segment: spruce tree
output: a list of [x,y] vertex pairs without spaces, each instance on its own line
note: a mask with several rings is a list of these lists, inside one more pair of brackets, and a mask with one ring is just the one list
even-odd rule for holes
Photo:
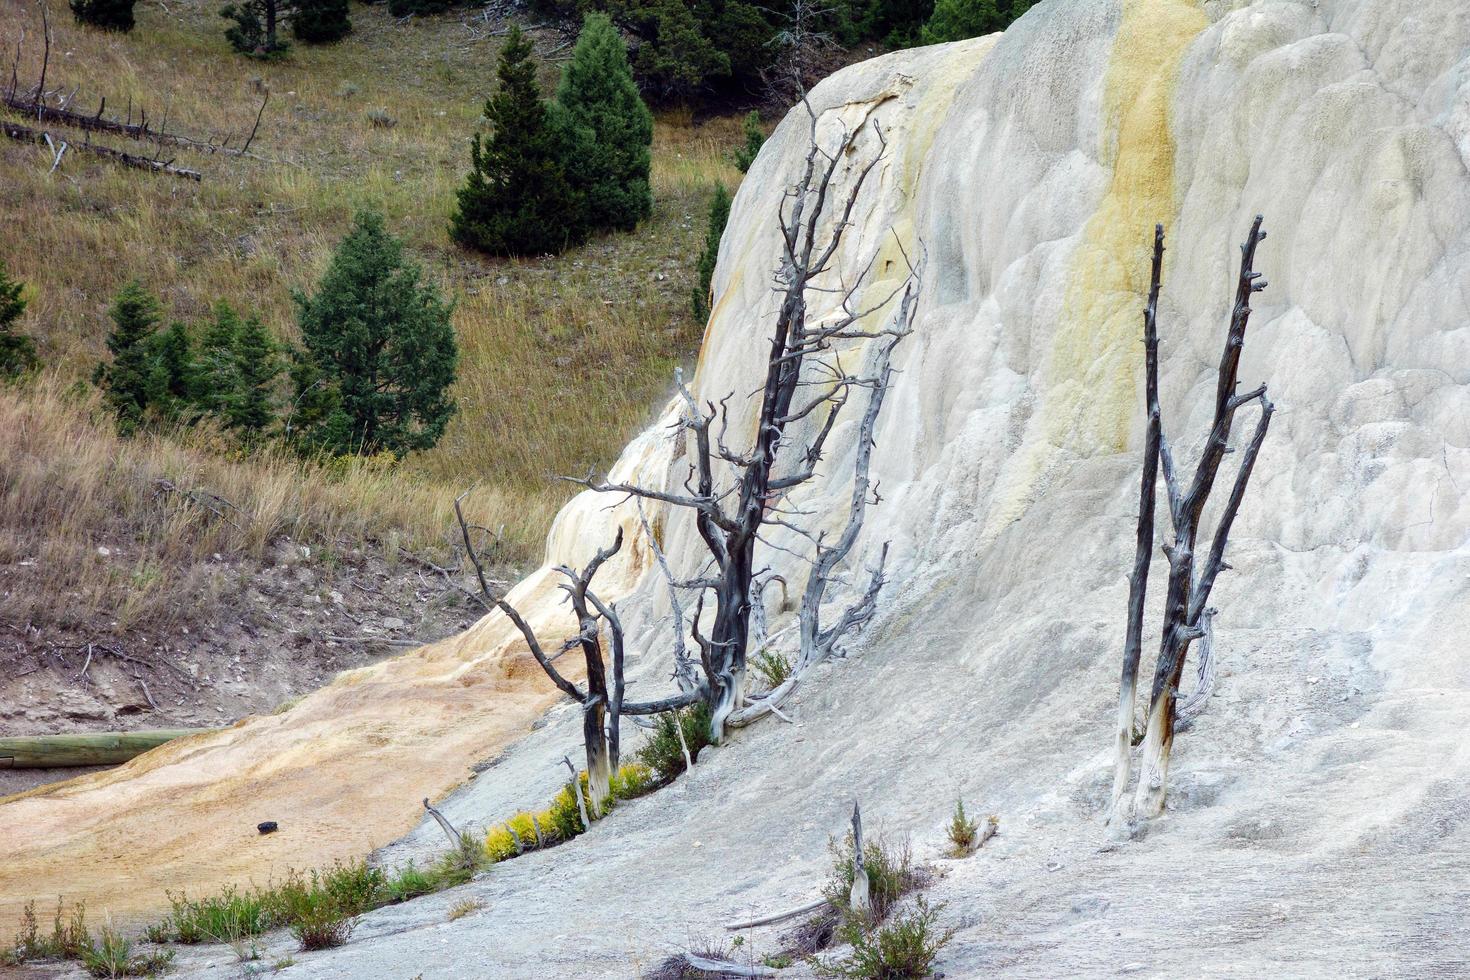
[[77,21],[106,30],[125,32],[131,31],[135,25],[133,9],[135,0],[70,0],[70,7]]
[[347,36],[352,30],[349,14],[348,0],[298,0],[292,20],[292,30],[295,37],[302,42],[313,44],[324,44],[336,42]]
[[275,418],[278,382],[284,368],[280,346],[256,316],[243,321],[227,302],[221,301],[215,308],[214,318],[203,334],[199,359],[201,383],[200,409],[215,415],[228,427],[252,435],[259,435],[269,428]]
[[493,130],[487,139],[477,134],[471,144],[472,168],[465,185],[458,191],[458,206],[452,220],[451,235],[461,244],[495,255],[532,255],[558,252],[586,238],[584,208],[566,173],[566,163],[582,156],[578,144],[591,136],[573,125],[563,109],[545,105],[536,82],[531,41],[513,26],[498,63],[499,88],[486,104],[484,114]]
[[4,264],[0,261],[0,380],[11,380],[26,374],[38,367],[39,363],[34,342],[30,337],[15,331],[15,324],[23,314],[27,304],[22,294],[23,288],[21,282],[9,280]]
[[236,51],[259,59],[269,59],[281,56],[289,49],[289,44],[279,38],[279,29],[282,21],[290,15],[293,9],[293,0],[243,0],[224,6],[220,15],[232,22],[232,26],[226,29],[225,36]]
[[242,325],[237,335],[233,352],[235,368],[235,383],[225,408],[225,420],[229,426],[252,435],[260,435],[270,426],[275,417],[277,382],[284,369],[279,346],[257,317],[249,317]]
[[563,72],[556,97],[575,125],[591,131],[590,153],[574,173],[584,194],[587,219],[591,227],[608,227],[629,231],[652,213],[652,199],[649,183],[653,119],[634,82],[624,43],[609,18],[602,13],[588,14],[571,59]]
[[419,267],[404,261],[401,241],[386,232],[381,214],[362,211],[336,252],[314,296],[296,294],[298,321],[305,346],[294,374],[299,415],[293,420],[294,431],[311,447],[334,454],[390,452],[400,454],[436,443],[455,408],[447,392],[456,372],[457,350],[451,319],[452,309],[432,286],[421,284]]
[[709,213],[705,243],[696,265],[696,284],[692,298],[692,306],[695,317],[702,322],[707,320],[710,314],[710,292],[713,274],[717,262],[719,246],[730,212],[731,198],[723,183],[716,183]]
[[135,431],[142,423],[149,404],[152,385],[152,362],[150,342],[159,322],[159,303],[136,280],[123,287],[109,312],[114,325],[105,342],[113,360],[99,365],[94,377],[104,391],[104,398],[116,417],[119,430],[126,435]]
[[176,321],[165,330],[150,337],[146,346],[149,360],[147,394],[148,403],[157,407],[165,418],[175,421],[193,414],[201,396],[199,367],[195,360],[192,340],[186,326]]

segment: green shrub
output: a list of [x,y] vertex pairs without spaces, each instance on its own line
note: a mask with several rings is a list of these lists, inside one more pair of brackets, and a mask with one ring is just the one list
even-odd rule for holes
[[955,932],[953,928],[936,930],[936,921],[944,905],[930,907],[924,898],[919,897],[915,909],[900,916],[892,922],[870,930],[854,919],[848,921],[839,932],[840,939],[852,946],[852,953],[841,962],[818,967],[819,975],[859,980],[913,980],[931,976],[933,963],[941,949],[950,942]]
[[4,264],[0,260],[0,380],[13,380],[33,371],[40,366],[33,338],[15,331],[15,324],[23,314],[27,304],[22,295],[23,287],[21,283],[8,279]]
[[684,755],[676,723],[683,732],[691,760],[697,764],[700,751],[710,744],[710,730],[711,718],[708,706],[701,702],[682,710],[659,715],[656,724],[647,741],[637,752],[637,759],[651,770],[659,783],[669,782],[685,770]]
[[957,799],[954,812],[947,830],[947,835],[955,855],[960,856],[970,853],[976,845],[978,838],[978,823],[967,817],[962,799]]
[[[881,839],[870,839],[863,844],[864,865],[869,881],[870,921],[876,923],[882,921],[894,903],[918,885],[918,878],[911,865],[911,853],[907,843],[893,844]],[[845,916],[849,911],[849,897],[855,878],[853,838],[850,833],[840,842],[834,839],[830,846],[834,861],[833,869],[824,893],[830,904]]]
[[172,950],[162,950],[144,954],[134,954],[132,943],[111,929],[103,927],[98,945],[88,945],[81,953],[82,964],[90,976],[104,978],[156,976],[166,971],[172,963],[173,955]]
[[346,943],[355,924],[353,916],[329,898],[312,901],[294,910],[290,930],[304,952],[338,947]]
[[135,0],[70,0],[70,6],[75,18],[79,22],[110,31],[127,32],[132,30],[135,25],[133,9]]
[[743,129],[745,144],[735,150],[735,164],[740,173],[746,173],[755,160],[767,137],[763,128],[759,111],[753,110],[744,118]]
[[79,903],[73,907],[71,915],[67,918],[64,903],[58,898],[51,934],[45,936],[40,933],[34,901],[28,902],[22,912],[20,929],[12,944],[0,957],[0,964],[13,965],[39,960],[78,959],[82,952],[92,946],[92,939],[85,920],[85,903]]
[[172,911],[162,927],[152,927],[147,934],[152,941],[160,941],[169,938],[183,944],[195,944],[205,942],[233,943],[241,939],[261,935],[274,925],[272,908],[267,895],[256,889],[243,892],[228,884],[217,894],[197,901],[189,900],[185,894],[168,893]]
[[731,198],[723,183],[716,182],[710,207],[704,244],[696,264],[696,284],[692,293],[692,310],[696,319],[702,322],[707,320],[711,312],[710,295],[713,274],[717,263],[719,247],[730,212]]
[[761,650],[752,658],[751,667],[771,690],[777,687],[790,677],[793,667],[791,659],[781,652]]

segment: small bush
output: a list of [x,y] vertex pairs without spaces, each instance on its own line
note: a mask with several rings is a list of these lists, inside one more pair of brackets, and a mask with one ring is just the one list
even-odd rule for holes
[[134,955],[132,943],[111,929],[104,927],[100,935],[100,941],[97,945],[88,944],[81,952],[81,962],[90,976],[104,978],[156,976],[166,971],[172,962],[173,952],[169,950]]
[[42,960],[79,959],[84,951],[93,947],[92,939],[85,920],[85,903],[76,904],[68,918],[63,900],[58,900],[51,933],[44,937],[40,932],[34,902],[28,902],[23,910],[20,929],[11,947],[0,954],[0,964],[13,965]]
[[969,854],[976,846],[978,839],[978,823],[967,817],[962,799],[958,799],[946,834],[952,846],[952,853],[957,856]]
[[781,653],[772,651],[761,651],[751,660],[752,668],[759,677],[772,689],[777,687],[790,677],[793,665],[789,657]]
[[716,267],[720,243],[729,217],[731,198],[723,183],[716,182],[707,222],[705,243],[696,263],[696,284],[692,292],[692,310],[696,319],[702,322],[707,320],[710,314],[710,293],[713,274]]
[[857,980],[913,980],[931,976],[933,963],[941,949],[950,942],[955,932],[953,928],[936,930],[936,921],[944,905],[932,907],[920,896],[915,909],[898,917],[894,922],[869,930],[856,920],[849,921],[840,932],[841,938],[852,946],[852,954],[838,963],[818,966],[819,975]]
[[688,708],[660,715],[655,728],[647,741],[637,754],[638,760],[652,771],[659,783],[669,782],[685,770],[684,756],[676,723],[682,728],[691,760],[697,763],[700,751],[710,744],[710,728],[711,718],[708,706],[701,702]]
[[[484,853],[492,862],[513,858],[526,851],[553,846],[578,836],[586,830],[573,786],[570,780],[559,792],[547,809],[534,813],[522,810],[503,823],[488,829],[483,847]],[[611,812],[617,802],[629,800],[646,794],[659,784],[652,769],[643,763],[636,762],[623,765],[609,777],[610,794],[602,814],[588,814],[594,820]],[[581,771],[578,775],[584,803],[590,807],[587,773]]]
[[[918,877],[911,865],[911,854],[907,842],[895,845],[880,839],[866,841],[863,849],[864,865],[868,876],[872,923],[881,922],[895,902],[918,885]],[[848,912],[849,897],[855,877],[852,837],[850,833],[841,843],[834,840],[831,845],[834,862],[832,875],[824,891],[829,903],[845,916]]]
[[295,913],[291,931],[298,941],[303,951],[313,951],[338,947],[346,943],[355,923],[354,917],[330,898],[298,909]]
[[746,173],[756,158],[766,139],[759,112],[753,109],[746,117],[743,124],[745,144],[735,150],[735,165],[741,173]]
[[377,128],[390,129],[396,126],[398,122],[396,118],[390,115],[386,109],[381,107],[376,107],[369,110],[366,114],[367,118],[373,127]]
[[265,933],[273,924],[267,897],[258,890],[240,893],[235,886],[226,886],[221,892],[198,901],[189,900],[184,894],[167,893],[172,911],[164,926],[150,927],[145,934],[152,942],[171,940],[186,944],[209,942],[231,943]]
[[455,921],[483,908],[483,903],[475,899],[467,899],[459,902],[450,908],[448,915],[448,921]]

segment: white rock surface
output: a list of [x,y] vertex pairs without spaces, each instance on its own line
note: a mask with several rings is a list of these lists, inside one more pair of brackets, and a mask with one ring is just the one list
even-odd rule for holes
[[[911,836],[919,858],[935,858],[954,797],[1001,820],[1000,836],[933,886],[958,932],[941,965],[947,976],[1449,976],[1470,973],[1470,651],[1470,176],[1470,5],[1443,0],[1045,0],[1003,36],[882,57],[840,72],[813,93],[824,135],[869,116],[888,131],[892,152],[864,194],[842,268],[894,258],[893,238],[927,249],[922,309],[876,442],[884,500],[865,528],[863,555],[891,540],[893,573],[879,620],[845,662],[822,669],[795,702],[796,728],[769,721],[744,733],[670,788],[626,807],[573,844],[508,863],[467,888],[368,916],[347,948],[303,957],[287,976],[628,977],[740,915],[801,903],[827,869],[826,844],[858,797],[872,826]],[[1258,211],[1271,232],[1257,263],[1268,278],[1247,343],[1242,384],[1268,383],[1279,408],[1215,595],[1221,678],[1211,707],[1177,743],[1168,814],[1141,840],[1106,850],[1101,827],[1141,445],[1139,314],[1151,223],[1166,223],[1170,247],[1161,317],[1165,427],[1187,459],[1203,437],[1239,242]],[[771,317],[776,207],[804,151],[805,119],[794,113],[766,146],[737,197],[715,281],[717,300],[695,383],[703,396],[754,389]],[[578,744],[574,718],[560,713],[444,806],[452,818],[482,823],[545,800],[559,780],[553,761]],[[663,583],[647,573],[622,606],[635,634],[639,697],[667,684]],[[581,497],[559,521],[550,550],[557,561],[580,558],[611,534],[604,501]],[[828,480],[806,502],[819,513],[839,512],[852,452],[850,426],[836,434]],[[658,426],[631,447],[624,468],[683,479]],[[699,558],[688,522],[671,514],[665,545],[687,569]],[[397,858],[439,845],[428,828],[388,852]],[[487,909],[449,924],[446,909],[470,893]],[[800,583],[800,563],[772,550],[764,558]],[[750,940],[769,951],[776,929]]]

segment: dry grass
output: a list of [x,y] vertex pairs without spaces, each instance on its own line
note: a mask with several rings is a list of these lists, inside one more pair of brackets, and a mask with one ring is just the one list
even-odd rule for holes
[[[317,551],[390,542],[433,554],[448,552],[453,497],[428,480],[356,460],[328,468],[276,451],[238,461],[210,446],[202,430],[190,442],[147,434],[127,441],[116,436],[96,393],[85,389],[66,391],[53,375],[27,391],[0,387],[0,423],[7,463],[0,471],[0,568],[5,585],[0,597],[0,618],[10,622],[80,626],[107,616],[119,631],[144,622],[163,624],[204,613],[232,585],[216,553],[267,561],[267,547],[283,537]],[[488,527],[504,523],[515,547],[530,548],[522,503],[488,490],[473,495],[471,519]],[[211,496],[186,494],[205,489]]]
[[[270,100],[249,158],[168,151],[205,174],[200,184],[148,175],[70,153],[55,174],[46,148],[0,140],[0,216],[10,273],[28,284],[29,310],[20,327],[37,338],[49,373],[30,389],[0,393],[0,454],[21,463],[0,473],[0,567],[35,560],[5,596],[4,618],[42,615],[48,601],[71,616],[146,620],[223,588],[207,567],[216,550],[260,555],[275,535],[323,543],[399,538],[430,548],[449,528],[453,496],[473,483],[479,522],[506,528],[507,559],[531,559],[567,487],[548,478],[607,464],[668,388],[672,367],[695,352],[701,327],[687,313],[691,273],[712,180],[740,181],[725,157],[740,138],[738,119],[660,118],[655,132],[655,216],[634,235],[607,237],[557,259],[492,261],[453,247],[445,229],[468,158],[467,142],[493,84],[498,39],[474,39],[495,24],[463,23],[458,15],[397,24],[381,6],[353,6],[354,35],[337,47],[296,46],[286,60],[261,64],[230,53],[213,0],[139,4],[137,29],[123,37],[79,28],[59,0],[51,0],[53,41],[47,88],[77,92],[79,108],[146,106],[153,121],[168,111],[168,129],[198,137],[248,131],[266,89]],[[295,336],[291,291],[311,285],[359,206],[378,207],[424,267],[458,302],[455,320],[463,355],[456,395],[461,409],[440,446],[387,472],[363,464],[335,472],[272,453],[233,459],[208,433],[118,441],[90,395],[62,394],[87,376],[103,352],[108,304],[127,279],[142,278],[174,318],[199,319],[220,298],[260,315],[285,339]],[[35,82],[40,62],[41,17],[31,0],[0,0],[0,50],[11,52],[23,27],[22,85]],[[239,531],[176,495],[156,496],[158,479],[219,493],[251,516]],[[118,547],[122,556],[98,562],[97,546]],[[374,126],[370,109],[397,120],[393,127]],[[548,33],[538,46],[549,51],[563,39]],[[550,85],[560,67],[548,63],[543,78]],[[136,143],[98,139],[137,152]]]

